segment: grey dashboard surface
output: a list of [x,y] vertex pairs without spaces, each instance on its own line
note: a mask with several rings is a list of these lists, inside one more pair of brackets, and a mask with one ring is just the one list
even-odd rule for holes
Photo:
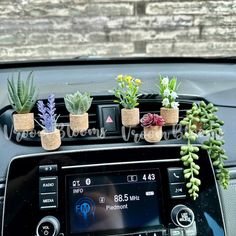
[[[88,62],[88,65],[58,66],[26,67],[0,70],[0,109],[8,105],[7,90],[7,78],[12,76],[12,73],[21,71],[23,75],[34,70],[34,76],[40,92],[39,97],[46,98],[50,93],[54,93],[56,97],[63,97],[66,93],[75,92],[76,90],[85,91],[90,91],[92,95],[107,95],[109,90],[115,86],[115,79],[118,74],[130,74],[143,80],[142,93],[155,94],[158,92],[155,86],[159,74],[171,77],[175,75],[181,83],[179,94],[201,97],[219,106],[219,116],[226,122],[224,127],[226,143],[225,148],[229,157],[227,164],[229,166],[236,164],[236,145],[234,140],[236,139],[236,124],[234,121],[236,117],[236,65],[232,63],[174,63],[123,63],[97,64]],[[0,178],[5,176],[7,167],[12,157],[18,155],[39,153],[44,151],[39,147],[28,147],[19,145],[8,140],[3,129],[0,129]],[[93,145],[83,146],[79,144],[75,146],[65,146],[60,149],[64,151],[85,148],[93,148]],[[108,144],[113,146],[118,144]]]

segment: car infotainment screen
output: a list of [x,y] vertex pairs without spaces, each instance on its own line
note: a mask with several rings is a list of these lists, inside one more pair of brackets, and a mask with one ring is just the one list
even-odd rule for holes
[[68,212],[69,216],[70,234],[76,234],[93,232],[97,232],[134,229],[141,228],[147,228],[157,226],[162,223],[161,216],[161,204],[159,170],[157,169],[140,170],[121,172],[110,172],[102,174],[95,174],[97,173],[79,175],[67,176],[68,204],[69,209]]

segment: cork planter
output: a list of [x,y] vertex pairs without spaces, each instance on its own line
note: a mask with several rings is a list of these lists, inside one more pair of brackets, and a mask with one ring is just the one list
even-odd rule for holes
[[84,113],[83,115],[76,115],[70,114],[69,118],[70,120],[70,127],[73,132],[82,132],[86,131],[89,127],[89,124],[88,113]]
[[13,114],[13,120],[14,130],[18,132],[31,131],[34,129],[34,113],[28,113],[24,114]]
[[172,125],[176,125],[179,121],[179,108],[167,108],[163,107],[160,109],[160,113],[163,118],[165,121],[165,125],[169,126]]
[[160,126],[152,126],[148,127],[144,127],[144,138],[147,142],[151,143],[155,143],[159,142],[162,138],[162,127]]
[[136,127],[139,123],[139,118],[140,114],[139,112],[139,108],[128,109],[124,108],[122,110],[121,108],[121,113],[122,125],[126,127]]
[[41,142],[42,147],[46,150],[48,151],[57,150],[61,145],[61,141],[60,130],[57,129],[53,132],[48,132],[48,133],[43,130],[40,132]]

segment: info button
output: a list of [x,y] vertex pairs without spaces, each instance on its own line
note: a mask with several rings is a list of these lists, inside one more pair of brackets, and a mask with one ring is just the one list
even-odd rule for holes
[[56,176],[52,177],[41,177],[39,181],[39,192],[42,193],[46,193],[57,192],[58,190],[58,177]]

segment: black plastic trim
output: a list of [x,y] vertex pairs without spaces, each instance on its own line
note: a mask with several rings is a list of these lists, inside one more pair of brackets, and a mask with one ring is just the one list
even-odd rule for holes
[[209,63],[209,64],[213,63],[236,64],[236,58],[216,58],[182,57],[136,57],[138,58],[130,57],[121,57],[115,58],[117,57],[112,58],[106,57],[102,58],[86,57],[79,57],[74,59],[50,60],[46,60],[24,61],[18,61],[0,62],[0,69],[9,69],[22,68],[31,67],[54,66],[61,66],[84,65],[93,65],[116,64],[140,64],[147,63],[145,64],[156,63]]

